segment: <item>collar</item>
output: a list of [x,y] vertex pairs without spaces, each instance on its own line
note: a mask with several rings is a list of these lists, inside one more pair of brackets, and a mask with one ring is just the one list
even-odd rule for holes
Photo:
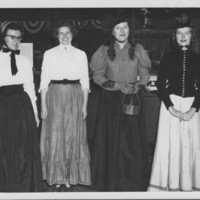
[[14,53],[19,55],[20,53],[20,49],[12,50],[10,49],[4,44],[1,49],[0,52],[5,53],[9,53],[14,52]]
[[188,57],[190,57],[194,52],[190,47],[188,50],[184,51],[181,49],[177,48],[173,50],[172,53],[176,55],[177,56],[179,57],[177,58],[182,58],[182,57],[184,54],[185,51],[185,55]]
[[73,47],[71,46],[73,45],[69,44],[66,46],[61,44],[60,43],[58,47],[59,49],[59,50],[63,51],[67,51],[67,52]]
[[131,46],[130,45],[128,41],[124,44],[123,48],[120,48],[120,44],[116,41],[115,40],[114,47],[121,50],[122,49],[127,49]]

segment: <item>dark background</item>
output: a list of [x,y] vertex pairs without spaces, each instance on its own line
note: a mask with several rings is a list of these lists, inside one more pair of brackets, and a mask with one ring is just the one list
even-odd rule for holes
[[[25,29],[24,37],[22,42],[30,42],[34,44],[34,70],[40,71],[41,67],[42,58],[44,51],[56,45],[57,44],[55,39],[52,35],[52,29],[56,21],[65,20],[72,20],[78,29],[79,33],[73,40],[74,45],[83,50],[87,53],[88,59],[90,61],[91,56],[98,47],[99,45],[103,43],[108,27],[109,20],[116,16],[119,13],[125,13],[130,20],[131,32],[135,35],[135,40],[143,45],[149,54],[153,65],[151,74],[156,74],[157,69],[160,59],[164,52],[170,48],[170,43],[171,33],[175,23],[174,18],[182,12],[188,14],[192,21],[196,31],[196,40],[194,47],[197,52],[200,52],[199,40],[200,20],[200,8],[126,8],[22,8],[5,8],[0,10],[0,22],[7,20],[15,20],[20,21],[30,27],[30,30]],[[41,23],[44,24],[36,32],[36,30]]]

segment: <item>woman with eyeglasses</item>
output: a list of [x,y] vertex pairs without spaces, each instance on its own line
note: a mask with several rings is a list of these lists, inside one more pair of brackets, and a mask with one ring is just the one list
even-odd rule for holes
[[13,21],[6,21],[1,24],[0,30],[2,46],[0,53],[0,129],[0,192],[17,192],[40,191],[42,190],[41,167],[41,162],[37,127],[39,124],[38,114],[36,104],[36,98],[33,79],[32,65],[28,59],[22,55],[20,55],[19,47],[23,34],[23,29],[20,23]]
[[54,37],[59,41],[59,45],[48,50],[44,54],[42,66],[41,82],[39,91],[41,92],[41,116],[43,120],[42,122],[41,139],[41,151],[43,171],[43,179],[47,181],[48,185],[53,186],[55,190],[61,190],[61,185],[66,189],[73,185],[81,184],[84,185],[90,185],[91,181],[90,174],[90,158],[87,140],[86,129],[87,106],[89,86],[88,65],[87,57],[85,52],[73,46],[71,43],[76,31],[72,24],[68,21],[61,21],[56,24]]

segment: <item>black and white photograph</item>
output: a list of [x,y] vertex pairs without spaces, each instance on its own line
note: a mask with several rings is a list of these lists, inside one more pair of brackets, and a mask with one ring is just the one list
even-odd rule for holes
[[200,199],[200,36],[200,3],[195,0],[191,1],[187,0],[170,2],[165,1],[129,0],[120,1],[80,0],[69,1],[59,0],[38,0],[34,1],[12,0],[3,1],[0,4],[0,199],[153,199]]

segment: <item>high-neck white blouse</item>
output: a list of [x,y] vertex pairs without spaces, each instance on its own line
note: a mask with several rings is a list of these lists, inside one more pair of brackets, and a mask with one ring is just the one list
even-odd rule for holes
[[44,54],[42,66],[41,80],[40,85],[39,91],[48,89],[48,86],[51,80],[64,80],[62,79],[75,80],[80,79],[80,82],[82,89],[88,89],[89,91],[89,81],[88,66],[88,62],[87,57],[85,52],[71,45],[68,45],[66,49],[64,45],[59,45],[46,51]]
[[16,63],[18,71],[16,75],[12,76],[11,69],[11,63],[10,52],[7,53],[0,51],[0,86],[14,85],[23,84],[24,90],[29,96],[35,113],[37,114],[36,98],[34,81],[33,80],[33,72],[32,67],[33,67],[31,63],[27,58],[22,55],[15,55]]

